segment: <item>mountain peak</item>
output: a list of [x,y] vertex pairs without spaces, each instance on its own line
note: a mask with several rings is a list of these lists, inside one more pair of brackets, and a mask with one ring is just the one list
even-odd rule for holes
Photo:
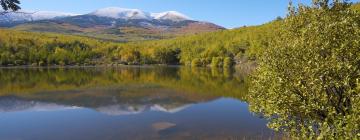
[[90,13],[90,15],[93,15],[101,17],[106,17],[118,19],[151,19],[150,14],[146,12],[142,11],[138,9],[131,9],[115,7],[109,7],[105,8],[99,9],[94,12]]
[[144,19],[149,20],[153,19],[160,20],[182,21],[187,20],[192,20],[189,17],[179,12],[175,11],[168,11],[159,13],[155,13],[145,12],[141,10],[137,9],[132,9],[116,7],[109,7],[105,8],[99,9],[89,14],[89,15],[93,15],[101,17],[106,17],[118,19],[127,19],[125,20],[132,19]]
[[63,12],[47,11],[20,11],[18,12],[9,12],[2,15],[0,15],[0,23],[7,22],[17,22],[24,21],[22,22],[28,21],[32,21],[49,19],[60,18],[64,17],[75,16],[79,14],[67,13]]
[[183,14],[176,11],[166,11],[168,12],[156,13],[152,13],[153,18],[159,20],[166,20],[179,21],[190,20],[192,19],[187,16]]
[[[188,20],[192,20],[192,19],[185,15],[179,12],[175,11],[169,11],[158,13],[153,13],[147,12],[137,9],[132,9],[116,7],[109,7],[105,8],[99,9],[91,13],[85,15],[93,15],[99,17],[104,17],[116,19],[120,19],[131,20],[135,19],[150,20],[169,20],[174,22],[178,22]],[[57,18],[60,18],[76,16],[81,16],[80,14],[76,14],[63,12],[47,11],[21,11],[19,12],[11,12],[1,15],[0,16],[0,23],[23,22],[35,21],[40,20],[45,20]]]

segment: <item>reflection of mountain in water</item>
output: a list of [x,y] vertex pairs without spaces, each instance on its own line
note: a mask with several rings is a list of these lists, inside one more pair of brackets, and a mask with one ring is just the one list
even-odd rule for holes
[[187,105],[181,106],[174,108],[167,108],[163,106],[155,104],[155,105],[136,106],[120,105],[113,105],[96,108],[97,111],[100,112],[104,113],[104,114],[117,116],[118,115],[123,115],[138,114],[149,111],[156,111],[170,113],[174,113],[179,112],[192,105]]
[[71,109],[75,109],[78,107],[75,107],[60,105],[53,103],[45,103],[41,102],[24,100],[14,97],[1,97],[0,100],[0,112],[9,112],[28,111],[49,111],[60,110]]
[[9,96],[7,97],[0,97],[0,112],[36,111],[52,111],[85,108],[89,108],[108,115],[122,115],[139,114],[144,112],[153,111],[171,113],[176,113],[196,103],[206,101],[213,99],[211,98],[205,100],[202,98],[193,98],[183,95],[179,92],[161,88],[155,89],[152,88],[143,93],[145,89],[138,89],[137,92],[126,92],[121,89],[104,89],[77,91],[61,92],[53,93],[55,92],[40,93],[32,96],[24,97]]

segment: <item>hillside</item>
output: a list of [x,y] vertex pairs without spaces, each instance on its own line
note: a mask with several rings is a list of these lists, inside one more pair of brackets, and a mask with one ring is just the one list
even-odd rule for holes
[[189,65],[194,61],[199,61],[198,66],[202,66],[209,65],[215,58],[220,60],[227,58],[239,61],[243,58],[248,58],[255,59],[263,47],[266,47],[273,33],[274,28],[278,25],[276,21],[261,26],[245,27],[237,29],[204,34],[187,36],[171,39],[156,41],[149,41],[126,43],[117,43],[70,35],[65,35],[46,33],[35,33],[4,29],[0,29],[0,62],[1,65],[83,65],[106,64],[182,64]]
[[[229,58],[235,62],[240,63],[249,59],[254,61],[258,55],[261,55],[262,50],[267,47],[271,39],[274,35],[275,31],[279,25],[280,21],[275,21],[262,25],[258,26],[244,27],[236,29],[203,34],[183,37],[172,39],[156,41],[149,41],[137,43],[130,43],[124,44],[126,48],[130,48],[144,52],[143,56],[152,56],[154,52],[161,50],[165,54],[169,54],[178,52],[177,55],[181,64],[190,65],[203,66],[207,66],[211,64],[215,59],[219,59],[220,62],[222,59]],[[165,61],[170,59],[164,58],[161,60],[157,60],[163,63],[174,63]],[[156,53],[154,54],[156,55],[161,55]],[[172,60],[176,60],[174,57]]]
[[[186,21],[175,23],[178,25],[159,25],[162,27],[152,27],[154,26],[143,27],[136,25],[141,23],[132,24],[133,21],[129,21],[129,23],[121,23],[125,25],[121,25],[112,28],[112,25],[103,25],[96,23],[92,25],[88,26],[89,25],[84,26],[78,23],[88,23],[88,21],[76,21],[77,23],[72,23],[71,19],[63,19],[64,21],[61,20],[57,21],[39,21],[28,23],[21,24],[11,28],[13,29],[22,31],[41,32],[47,32],[64,34],[75,35],[83,36],[112,41],[122,42],[133,41],[151,40],[168,39],[184,35],[199,34],[197,33],[211,32],[219,30],[223,30],[224,28],[214,24],[209,23],[203,24],[202,22]],[[93,20],[92,18],[87,20]],[[141,22],[140,20],[135,22]]]

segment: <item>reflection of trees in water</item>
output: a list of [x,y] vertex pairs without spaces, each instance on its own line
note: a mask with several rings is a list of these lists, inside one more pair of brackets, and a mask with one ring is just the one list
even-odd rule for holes
[[[233,70],[181,67],[120,67],[118,68],[75,68],[53,69],[0,69],[0,99],[11,97],[11,99],[27,102],[35,101],[46,104],[55,104],[67,106],[75,106],[91,108],[110,114],[128,114],[140,112],[148,110],[157,110],[171,112],[178,110],[191,104],[213,100],[222,97],[232,97],[242,99],[247,91],[245,81],[245,77]],[[34,107],[28,105],[30,109]]]
[[[150,110],[156,110],[166,112],[175,112],[184,108],[190,105],[213,100],[223,97],[231,97],[243,100],[247,92],[246,77],[240,72],[233,70],[228,70],[201,68],[179,67],[120,67],[116,68],[89,68],[37,69],[0,69],[0,103],[2,98],[13,97],[13,103],[21,103],[12,106],[15,107],[23,106],[27,109],[42,109],[51,105],[84,107],[93,109],[108,114],[113,115],[130,114],[139,113]],[[37,105],[32,105],[34,100]]]

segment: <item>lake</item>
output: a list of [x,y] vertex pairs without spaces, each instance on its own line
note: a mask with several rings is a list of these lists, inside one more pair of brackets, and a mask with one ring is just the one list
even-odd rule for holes
[[203,68],[151,66],[147,67],[118,67],[114,68],[102,67],[74,68],[4,68],[0,70],[0,140],[55,140],[74,139],[95,140],[99,139],[106,140],[112,140],[127,139],[131,140],[172,139],[206,139],[210,140],[235,139],[264,139],[275,138],[276,134],[266,126],[267,121],[250,112],[246,100],[248,85],[248,75],[238,70],[224,70]]

